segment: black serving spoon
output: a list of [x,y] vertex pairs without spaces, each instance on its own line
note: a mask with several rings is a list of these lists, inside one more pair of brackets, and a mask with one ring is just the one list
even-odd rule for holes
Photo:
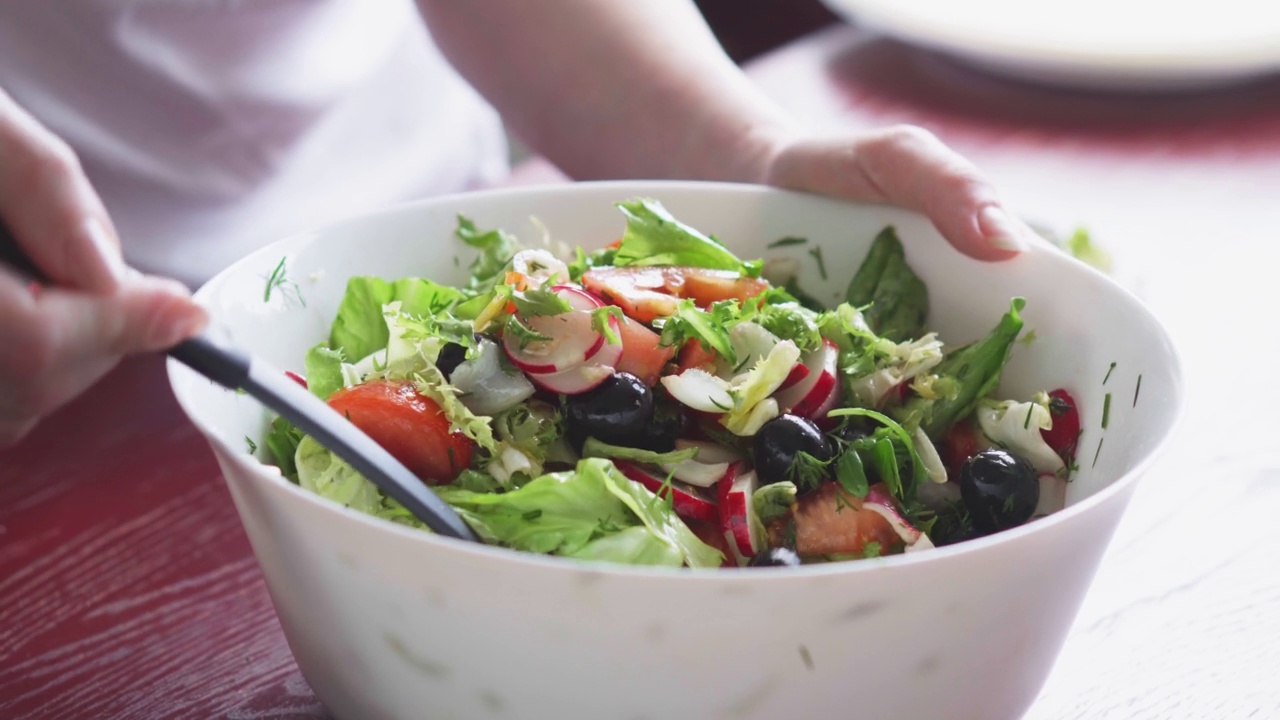
[[[216,342],[207,335],[200,335],[182,342],[166,351],[168,355],[216,383],[233,390],[242,390],[282,416],[335,453],[388,495],[399,502],[436,533],[475,542],[480,541],[463,520],[418,478],[384,449],[332,408],[277,369],[237,348]],[[48,277],[31,262],[4,224],[0,221],[0,262],[35,280],[49,284]]]

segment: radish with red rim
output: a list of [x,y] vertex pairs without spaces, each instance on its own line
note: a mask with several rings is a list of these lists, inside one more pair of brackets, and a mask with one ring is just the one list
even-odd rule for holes
[[716,522],[719,518],[715,503],[708,499],[697,489],[674,480],[668,483],[666,479],[657,476],[638,465],[626,461],[614,460],[615,466],[629,479],[640,484],[663,499],[671,494],[673,510],[681,517],[710,522]]

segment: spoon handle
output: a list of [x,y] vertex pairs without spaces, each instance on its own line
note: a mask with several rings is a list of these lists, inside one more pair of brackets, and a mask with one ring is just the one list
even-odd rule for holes
[[[171,357],[223,387],[244,391],[321,443],[401,504],[436,533],[475,542],[480,542],[468,525],[415,475],[373,440],[314,395],[276,369],[236,348],[222,345],[202,334],[182,342],[167,351]],[[49,278],[27,256],[4,224],[0,221],[0,262],[33,279],[49,284]]]

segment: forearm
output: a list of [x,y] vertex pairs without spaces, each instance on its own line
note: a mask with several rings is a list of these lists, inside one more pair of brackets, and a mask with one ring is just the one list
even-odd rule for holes
[[575,178],[640,177],[764,181],[772,156],[794,129],[788,115],[759,92],[723,53],[692,2],[682,0],[418,0],[437,43],[460,72],[494,104],[518,136]]

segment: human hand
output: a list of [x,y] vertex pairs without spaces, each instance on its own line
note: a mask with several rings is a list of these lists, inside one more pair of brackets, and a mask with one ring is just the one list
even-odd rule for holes
[[15,443],[43,417],[90,386],[126,354],[166,348],[199,331],[207,321],[204,311],[192,302],[186,289],[176,281],[144,276],[126,267],[120,253],[119,242],[106,210],[84,174],[73,152],[0,90],[0,221],[6,224],[23,250],[56,286],[46,287],[24,280],[8,268],[0,265],[0,448]]
[[974,166],[927,131],[917,127],[901,125],[867,133],[820,138],[785,139],[776,141],[766,163],[763,181],[774,186],[859,201],[891,203],[926,214],[945,238],[961,252],[981,260],[1003,260],[1014,256],[1039,237],[1026,224],[1004,209],[995,190]]

